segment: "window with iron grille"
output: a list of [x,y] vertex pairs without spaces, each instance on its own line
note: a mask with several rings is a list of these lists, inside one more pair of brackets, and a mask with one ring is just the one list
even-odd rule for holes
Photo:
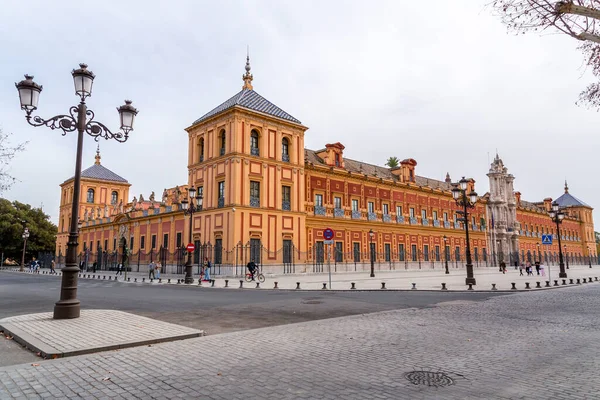
[[359,201],[356,199],[352,199],[352,210],[355,211],[359,211]]
[[[93,189],[88,189],[87,194],[87,202],[90,203],[94,203],[94,195],[95,193]],[[93,211],[92,214],[93,216]]]
[[289,143],[288,139],[284,137],[282,140],[282,160],[285,161],[289,161]]
[[334,197],[334,206],[335,208],[340,209],[342,207],[341,198],[339,197]]
[[399,261],[405,261],[405,251],[404,244],[399,244],[398,247]]
[[220,181],[219,183],[218,181],[218,196],[219,206],[221,206],[222,207],[220,203],[224,202],[225,184],[225,182],[224,181]]
[[181,232],[177,232],[176,235],[176,248],[181,248],[182,246],[182,234]]
[[391,260],[391,246],[389,243],[385,243],[384,246],[384,253],[385,261],[390,262]]
[[450,246],[446,245],[445,248],[445,260],[449,260],[450,258]]
[[226,146],[226,134],[224,130],[222,130],[221,133],[221,142],[220,151],[220,155],[224,155]]
[[354,262],[360,262],[360,243],[356,242],[354,243],[353,244],[353,256]]
[[118,198],[118,192],[114,191],[111,194],[111,204],[113,205],[117,204]]
[[251,150],[251,154],[254,155],[258,156],[259,154],[259,146],[258,142],[259,136],[257,131],[253,130],[251,133],[251,139],[250,144]]
[[289,186],[282,186],[282,209],[287,211],[291,210],[291,187]]
[[418,257],[417,250],[417,246],[413,244],[412,246],[411,244],[411,253],[412,261],[417,261],[417,255]]
[[476,246],[474,249],[474,255],[475,261],[479,261],[479,254],[478,249]]
[[140,236],[140,250],[144,250],[145,248],[145,236]]
[[[117,239],[115,238],[113,238],[113,250],[117,250]],[[99,241],[98,244],[99,246]]]
[[[105,239],[104,242],[104,250],[108,250],[108,239]],[[98,247],[99,249],[99,246]]]
[[485,261],[487,261],[487,255],[486,248],[484,248],[482,249],[483,259]]
[[320,194],[316,194],[315,197],[315,206],[322,206],[323,204],[323,196]]
[[151,249],[155,249],[156,247],[156,235],[152,235],[151,238]]
[[250,205],[253,207],[260,207],[260,182],[255,181],[251,181],[250,184]]
[[250,261],[254,261],[255,263],[260,265],[261,245],[261,240],[259,239],[250,239]]
[[324,263],[324,245],[322,241],[317,241],[315,245],[315,258],[317,263]]
[[163,234],[163,248],[165,248],[165,249],[169,247],[169,234]]
[[341,242],[336,242],[335,245],[335,261],[338,262],[342,262],[343,260],[343,243]]
[[461,247],[457,246],[455,248],[455,259],[456,261],[460,261],[460,248]]
[[220,264],[222,264],[222,240],[223,239],[219,238],[215,240],[215,244],[214,248],[215,250],[214,259],[214,263],[215,265]]
[[291,240],[283,240],[283,262],[286,264],[290,264],[292,263],[293,245]]
[[437,245],[435,247],[435,261],[440,261],[440,247],[441,246]]
[[134,246],[134,236],[131,236],[130,239],[129,246],[130,250],[133,250]]
[[429,261],[429,245],[423,245],[423,256],[424,261]]

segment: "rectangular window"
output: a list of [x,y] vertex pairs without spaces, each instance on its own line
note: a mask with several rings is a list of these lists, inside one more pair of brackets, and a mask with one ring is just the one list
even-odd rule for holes
[[475,261],[479,261],[479,256],[478,249],[476,246],[474,249],[474,255]]
[[399,243],[398,248],[399,261],[404,261],[405,259],[405,253],[404,244],[400,244]]
[[261,247],[261,243],[260,239],[250,239],[250,261],[254,261],[255,263],[260,264]]
[[145,249],[145,236],[141,236],[140,239],[140,249],[143,250]]
[[433,221],[438,220],[438,213],[437,211],[433,211],[433,220],[435,220]]
[[340,209],[342,208],[342,204],[341,199],[340,197],[334,197],[334,206],[336,209]]
[[108,241],[106,238],[104,241],[104,249],[105,251],[108,250]]
[[[113,238],[113,250],[116,250],[117,248],[117,239],[115,238]],[[99,241],[98,244],[99,246]]]
[[412,261],[417,261],[418,252],[417,251],[417,247],[414,243],[412,246],[411,244],[411,253]]
[[458,214],[455,214],[453,215],[454,223],[458,222]]
[[446,245],[445,248],[445,260],[449,260],[450,258],[450,246]]
[[283,240],[283,260],[284,264],[291,264],[292,262],[293,252],[293,248],[292,241],[290,240]]
[[165,249],[169,247],[169,234],[163,234],[163,248],[165,248]]
[[443,219],[446,223],[448,220],[448,214],[449,213],[445,212],[443,214]]
[[151,238],[151,249],[155,249],[156,247],[156,235],[152,235]]
[[476,221],[474,216],[472,216],[471,219],[471,225],[473,226],[477,225],[476,224],[475,220]]
[[193,263],[195,264],[199,264],[201,259],[203,260],[203,257],[201,253],[203,251],[202,250],[199,239],[194,241],[195,249],[193,256]]
[[441,246],[437,245],[435,247],[435,261],[440,261],[440,247]]
[[133,252],[134,246],[134,236],[131,236],[130,239],[129,246],[130,250],[132,250]]
[[338,262],[342,262],[343,260],[343,243],[341,242],[335,242],[335,261]]
[[383,204],[383,214],[385,215],[389,215],[389,205],[387,204]]
[[487,255],[486,248],[484,248],[482,249],[483,259],[485,261],[487,261]]
[[200,211],[201,209],[202,211],[203,201],[203,186],[199,186],[197,189],[197,193],[196,195],[197,201],[197,205]]
[[323,206],[323,196],[320,194],[315,194],[315,206]]
[[359,211],[359,201],[356,199],[352,199],[352,211]]
[[384,251],[385,261],[390,262],[391,260],[391,246],[389,243],[385,243],[384,246]]
[[[222,264],[222,240],[223,239],[219,238],[215,240],[215,246],[214,263],[215,265],[220,264]],[[261,264],[258,261],[257,264]]]
[[219,199],[224,199],[225,189],[225,183],[226,182],[222,181],[218,183],[218,195]]
[[322,241],[317,241],[315,247],[315,258],[317,263],[322,264],[324,263],[324,245]]
[[182,246],[182,234],[181,232],[177,232],[176,235],[176,246],[177,248],[181,248]]
[[354,244],[353,242],[353,254],[354,262],[360,262],[360,243],[355,242]]
[[414,218],[415,216],[415,209],[411,207],[410,209],[409,207],[409,216],[410,218]]
[[368,212],[373,213],[374,213],[374,203],[372,202],[368,202]]
[[398,216],[402,216],[402,206],[396,206],[396,215]]
[[456,261],[460,261],[460,248],[461,247],[457,246],[455,248],[455,259]]
[[424,261],[429,261],[429,245],[423,245],[423,256]]
[[260,182],[255,181],[251,181],[250,184],[250,206],[255,207],[260,207]]
[[426,209],[422,209],[421,212],[421,216],[422,220],[426,220],[427,218],[427,211]]

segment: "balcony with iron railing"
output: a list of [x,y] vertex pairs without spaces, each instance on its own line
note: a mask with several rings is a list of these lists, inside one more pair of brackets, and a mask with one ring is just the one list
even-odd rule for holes
[[396,222],[400,224],[404,224],[405,222],[404,216],[400,215],[397,215],[396,218]]
[[389,223],[390,221],[391,223],[391,218],[390,214],[383,214],[382,218],[383,222]]
[[250,154],[254,156],[258,156],[260,155],[259,148],[257,147],[251,147],[250,152],[252,153]]
[[344,210],[341,208],[334,208],[334,217],[339,218],[344,218],[345,216]]
[[199,162],[203,162],[204,160],[204,155],[200,155]]
[[290,211],[291,209],[291,205],[290,201],[283,200],[282,203],[282,210],[286,211]]
[[415,225],[419,222],[418,221],[416,217],[411,217],[410,216],[409,221],[411,225]]
[[252,207],[259,208],[260,206],[260,198],[255,196],[251,196],[250,199],[250,206]]
[[370,221],[376,221],[377,219],[377,214],[374,212],[368,212],[367,215],[367,219]]
[[425,226],[429,226],[429,220],[426,218],[422,218],[422,225]]
[[217,207],[219,208],[223,208],[224,206],[224,197],[219,197],[218,199],[218,203]]
[[461,229],[461,227],[460,222],[456,221],[458,222],[454,222],[454,229]]
[[220,148],[220,154],[222,157],[225,153],[225,148]]
[[433,222],[433,226],[436,227],[440,227],[440,221],[436,219],[434,219]]
[[357,210],[353,210],[352,213],[352,219],[360,219],[362,218],[362,214],[361,212]]
[[323,206],[315,205],[314,208],[314,215],[318,215],[325,216],[326,214],[326,208]]
[[451,225],[449,221],[444,221],[444,228],[449,229],[450,229]]
[[285,162],[290,162],[289,154],[282,154],[282,161]]

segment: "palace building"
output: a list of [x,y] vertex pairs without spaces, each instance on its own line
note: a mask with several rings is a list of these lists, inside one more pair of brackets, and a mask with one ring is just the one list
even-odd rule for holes
[[[454,187],[449,174],[444,181],[418,176],[417,161],[407,157],[395,168],[381,167],[346,158],[343,143],[326,144],[324,149],[311,150],[304,148],[304,136],[308,128],[298,120],[257,93],[252,86],[253,77],[248,59],[241,91],[199,118],[185,129],[188,136],[188,183],[163,190],[160,200],[151,194],[147,200],[141,195],[129,201],[129,182],[102,165],[99,151],[94,165],[82,172],[80,252],[88,263],[96,261],[103,267],[116,260],[126,243],[129,265],[141,265],[156,257],[173,268],[186,262],[184,248],[189,241],[190,222],[181,205],[189,187],[195,187],[202,198],[191,222],[191,237],[196,246],[195,263],[208,256],[222,273],[235,273],[251,258],[274,272],[315,272],[327,260],[353,270],[368,264],[372,253],[378,264],[407,268],[450,261],[457,265],[464,264],[466,247],[464,224],[468,224],[473,264],[490,267],[501,261],[508,263],[541,260],[552,263],[558,259],[558,244],[541,245],[542,234],[559,235],[571,263],[584,263],[587,256],[596,256],[592,208],[570,194],[565,182],[565,193],[555,200],[568,213],[558,232],[548,215],[552,201],[526,202],[513,187],[514,179],[497,154],[488,172],[490,191],[480,198],[464,222],[450,191]],[[73,177],[60,185],[62,190],[56,252],[62,255],[66,247],[73,190]],[[323,231],[326,227],[335,231],[331,249],[324,245]],[[475,191],[475,181],[469,178],[467,192]]]

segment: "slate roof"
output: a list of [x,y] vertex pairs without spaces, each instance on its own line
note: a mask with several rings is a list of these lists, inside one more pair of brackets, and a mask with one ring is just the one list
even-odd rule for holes
[[578,206],[588,207],[592,208],[590,206],[573,196],[570,193],[566,192],[561,196],[554,201],[561,207]]
[[[390,168],[383,167],[361,162],[343,157],[344,161],[345,169],[353,173],[365,174],[371,176],[398,181],[398,177],[392,173]],[[426,186],[435,189],[448,190],[452,190],[452,185],[447,182],[419,176],[415,176],[415,183],[419,186]],[[317,151],[305,149],[305,159],[306,161],[315,165],[326,165],[322,159],[317,155]]]
[[[99,164],[95,164],[90,167],[82,171],[81,176],[82,178],[86,178],[104,180],[111,181],[128,183],[128,181],[105,167]],[[75,178],[72,177],[66,181],[73,179]]]
[[235,106],[237,106],[266,114],[285,120],[300,124],[300,121],[270,102],[253,90],[247,89],[242,89],[241,91],[223,103],[196,120],[192,125],[194,125]]

